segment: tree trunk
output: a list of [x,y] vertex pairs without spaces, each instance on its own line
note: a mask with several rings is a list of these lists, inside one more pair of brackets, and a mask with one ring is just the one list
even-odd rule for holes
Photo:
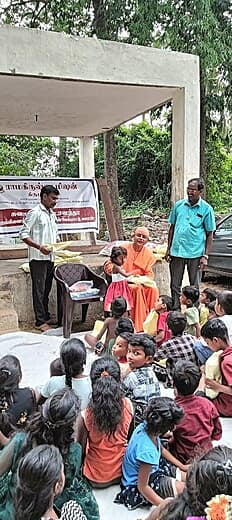
[[65,137],[60,137],[59,140],[59,175],[61,176],[65,176],[67,175],[66,168],[66,161],[67,143],[67,138]]
[[204,74],[202,70],[201,69],[200,76],[200,175],[206,182],[206,158],[205,154],[206,140],[206,91],[205,87]]
[[118,233],[118,238],[123,240],[124,236],[123,227],[120,208],[119,199],[118,181],[116,160],[115,153],[115,147],[114,130],[110,130],[104,134],[104,166],[105,176],[109,188],[111,199],[114,215],[116,228]]

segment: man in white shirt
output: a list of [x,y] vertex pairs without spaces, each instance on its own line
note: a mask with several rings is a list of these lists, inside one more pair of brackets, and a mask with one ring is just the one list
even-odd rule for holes
[[24,221],[23,227],[20,231],[19,236],[29,247],[29,263],[32,282],[32,286],[33,306],[35,315],[36,325],[42,332],[46,331],[49,327],[48,323],[50,319],[48,308],[49,294],[51,290],[54,266],[54,255],[46,244],[56,243],[58,236],[58,232],[55,213],[52,210],[56,205],[59,194],[57,188],[51,185],[44,185],[40,193],[41,202],[28,212]]

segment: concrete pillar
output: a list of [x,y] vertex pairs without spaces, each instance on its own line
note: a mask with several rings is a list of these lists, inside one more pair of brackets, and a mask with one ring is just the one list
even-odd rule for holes
[[186,87],[177,89],[173,97],[173,114],[172,137],[172,185],[171,200],[173,204],[177,200],[185,197],[188,180],[194,177],[199,177],[200,155],[200,103],[199,84],[197,82]]
[[[88,178],[95,177],[94,156],[94,137],[79,137],[79,172],[80,178]],[[89,240],[91,244],[96,244],[96,233],[92,232],[91,233],[83,232],[81,234],[81,240],[85,241]]]
[[94,138],[90,137],[81,137],[79,140],[79,168],[80,178],[86,178],[95,177],[94,158]]

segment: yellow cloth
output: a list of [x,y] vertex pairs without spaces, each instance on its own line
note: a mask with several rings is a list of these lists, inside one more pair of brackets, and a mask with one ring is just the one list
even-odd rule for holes
[[152,287],[156,288],[156,282],[148,276],[144,275],[145,276],[139,275],[132,275],[128,277],[127,280],[129,283],[133,283],[137,285],[143,285],[146,287]]
[[[97,336],[101,330],[104,324],[104,321],[98,320],[96,320],[94,326],[94,327],[91,333],[94,337],[98,337]],[[106,330],[101,339],[101,342],[105,342],[107,332]]]
[[[205,364],[205,375],[207,379],[211,379],[221,383],[220,359],[220,354],[224,351],[220,350],[218,351],[213,353],[207,360]],[[205,388],[205,395],[211,399],[215,399],[218,396],[219,392],[209,388]]]
[[[64,242],[61,242],[53,244],[47,244],[45,245],[55,253],[55,259],[54,263],[56,266],[61,264],[64,263],[81,263],[82,261],[81,253],[79,252],[65,250],[65,248],[71,245],[73,241],[68,241]],[[23,270],[27,273],[30,272],[29,263],[27,262],[19,266],[19,268]]]
[[145,320],[143,324],[143,329],[145,333],[153,335],[157,332],[157,328],[158,314],[153,308],[149,313]]
[[209,309],[203,304],[201,304],[199,310],[199,318],[200,326],[202,327],[208,320],[209,313]]

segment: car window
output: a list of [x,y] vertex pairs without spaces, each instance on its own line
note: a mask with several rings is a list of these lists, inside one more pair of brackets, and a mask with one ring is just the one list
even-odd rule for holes
[[231,235],[231,239],[232,237],[232,215],[229,217],[220,224],[219,224],[217,228],[216,233],[217,236],[224,235]]

